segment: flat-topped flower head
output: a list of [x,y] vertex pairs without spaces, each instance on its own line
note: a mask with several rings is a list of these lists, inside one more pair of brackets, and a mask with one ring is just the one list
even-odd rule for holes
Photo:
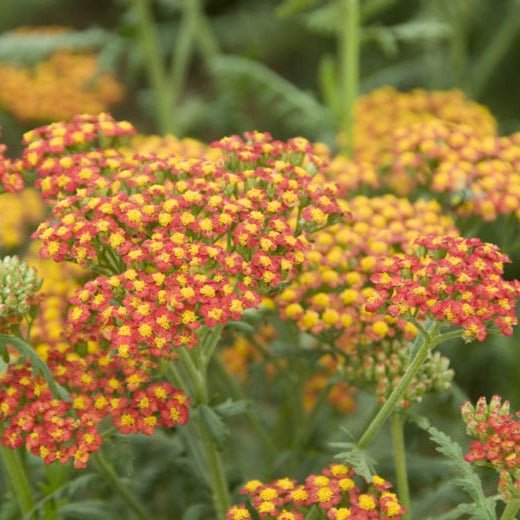
[[465,402],[461,409],[462,417],[466,425],[468,435],[476,439],[471,442],[470,450],[464,458],[469,462],[481,466],[491,466],[499,475],[499,484],[498,488],[505,501],[520,499],[520,412],[510,414],[510,405],[508,401],[503,401],[500,396],[494,395],[488,404],[486,397],[481,397],[474,407],[470,402]]
[[382,309],[392,316],[413,319],[421,321],[430,316],[442,324],[463,328],[463,337],[468,341],[476,339],[482,342],[490,330],[496,330],[505,335],[510,335],[517,320],[515,308],[520,292],[519,281],[507,281],[503,279],[503,264],[510,260],[495,245],[483,242],[476,238],[468,238],[428,235],[416,239],[417,250],[415,255],[403,254],[383,259],[378,264],[371,278],[376,290],[367,306],[371,312]]
[[249,497],[249,503],[229,507],[226,520],[244,520],[258,517],[269,520],[274,519],[303,519],[312,510],[318,508],[329,519],[365,518],[400,519],[405,511],[394,494],[388,491],[392,484],[375,475],[370,482],[363,482],[350,467],[342,464],[332,464],[317,474],[310,474],[301,485],[290,479],[285,478],[265,484],[257,480],[246,483],[240,493]]

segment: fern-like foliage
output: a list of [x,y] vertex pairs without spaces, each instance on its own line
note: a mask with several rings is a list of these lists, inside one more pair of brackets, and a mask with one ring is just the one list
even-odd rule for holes
[[496,497],[486,497],[483,491],[480,479],[470,464],[464,460],[464,456],[461,447],[447,435],[434,427],[429,422],[426,418],[418,418],[414,420],[418,426],[429,434],[430,438],[436,445],[436,450],[446,458],[446,462],[448,466],[456,476],[452,481],[453,486],[459,487],[473,499],[473,503],[467,503],[461,504],[451,511],[440,517],[434,517],[438,520],[454,520],[466,515],[466,517],[475,520],[496,520],[495,503]]
[[272,111],[273,117],[283,118],[285,123],[291,128],[312,135],[317,135],[321,129],[330,127],[331,117],[329,112],[312,94],[305,92],[262,64],[245,58],[227,55],[216,57],[211,65],[213,73],[223,80],[232,78],[236,81],[242,81],[242,87],[248,89],[251,95],[255,95],[262,106],[269,107]]

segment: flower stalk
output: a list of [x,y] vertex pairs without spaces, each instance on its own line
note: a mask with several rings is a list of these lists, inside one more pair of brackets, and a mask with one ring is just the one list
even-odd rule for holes
[[406,454],[404,436],[404,421],[402,415],[397,412],[393,412],[391,420],[391,428],[392,444],[394,456],[394,463],[397,480],[397,489],[399,498],[401,503],[407,512],[402,516],[403,520],[410,520],[411,510],[410,495],[406,461]]
[[6,472],[8,476],[8,480],[17,501],[20,512],[25,515],[33,509],[33,502],[32,493],[28,477],[25,470],[20,454],[17,450],[7,448],[0,444],[0,456]]

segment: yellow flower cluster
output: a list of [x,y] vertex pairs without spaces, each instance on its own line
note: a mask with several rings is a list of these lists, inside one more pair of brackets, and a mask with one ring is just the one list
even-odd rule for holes
[[99,65],[97,55],[88,52],[77,53],[66,50],[59,50],[33,68],[7,63],[0,63],[0,106],[20,120],[27,121],[52,121],[69,118],[78,113],[96,113],[105,111],[110,106],[121,101],[124,91],[122,86],[111,73],[99,73]]
[[447,122],[472,126],[482,136],[494,135],[496,131],[496,121],[488,109],[481,105],[467,99],[463,93],[457,90],[437,91],[430,91],[422,89],[416,89],[409,92],[400,92],[389,86],[374,90],[368,94],[359,98],[355,108],[354,122],[355,158],[379,165],[388,163],[391,158],[391,137],[395,129],[405,127],[411,124],[422,123],[435,119]]
[[408,199],[387,195],[370,198],[363,196],[355,197],[347,203],[348,210],[356,217],[353,225],[339,224],[315,235],[315,249],[308,254],[309,269],[299,277],[297,281],[282,291],[276,299],[284,318],[296,321],[300,329],[328,340],[344,337],[341,341],[354,345],[360,343],[369,343],[395,333],[396,320],[388,316],[373,315],[363,310],[363,304],[373,291],[368,279],[379,259],[398,250],[409,251],[413,240],[421,233],[458,234],[451,218],[442,214],[440,205],[434,201],[419,200],[412,204]]
[[45,214],[45,206],[38,193],[33,189],[28,188],[18,193],[7,193],[2,195],[0,207],[0,252],[5,254],[19,248],[24,245],[28,238],[28,231],[41,221]]

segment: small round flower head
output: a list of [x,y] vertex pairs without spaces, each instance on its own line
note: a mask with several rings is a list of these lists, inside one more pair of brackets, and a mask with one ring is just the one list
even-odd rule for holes
[[503,401],[500,396],[494,395],[488,404],[485,397],[481,397],[474,407],[469,401],[463,404],[461,410],[463,419],[466,425],[468,435],[474,438],[470,446],[470,452],[464,457],[468,462],[485,466],[491,466],[499,473],[499,491],[505,501],[520,499],[520,411],[515,414],[510,413],[510,406],[508,401]]
[[15,255],[14,257],[5,257],[0,262],[0,330],[4,330],[14,323],[18,323],[30,310],[32,306],[36,304],[36,293],[40,289],[42,282],[35,270],[26,263],[19,260]]
[[263,519],[303,520],[310,511],[317,508],[329,519],[343,520],[349,518],[360,518],[399,519],[405,512],[394,493],[387,491],[392,485],[377,475],[369,482],[359,483],[362,481],[351,468],[342,464],[332,464],[317,474],[310,474],[301,485],[288,478],[281,479],[265,484],[257,480],[246,483],[240,493],[248,496],[250,503],[231,507],[228,511],[228,520],[253,518],[251,511]]
[[422,321],[429,316],[441,323],[462,328],[464,339],[468,341],[476,340],[483,341],[491,328],[496,329],[505,335],[510,335],[517,321],[515,306],[520,293],[520,283],[503,279],[503,263],[510,260],[495,245],[481,242],[479,239],[429,235],[416,239],[416,255],[398,255],[384,259],[379,262],[371,278],[376,290],[366,307],[371,311],[383,309],[394,317],[407,317]]

